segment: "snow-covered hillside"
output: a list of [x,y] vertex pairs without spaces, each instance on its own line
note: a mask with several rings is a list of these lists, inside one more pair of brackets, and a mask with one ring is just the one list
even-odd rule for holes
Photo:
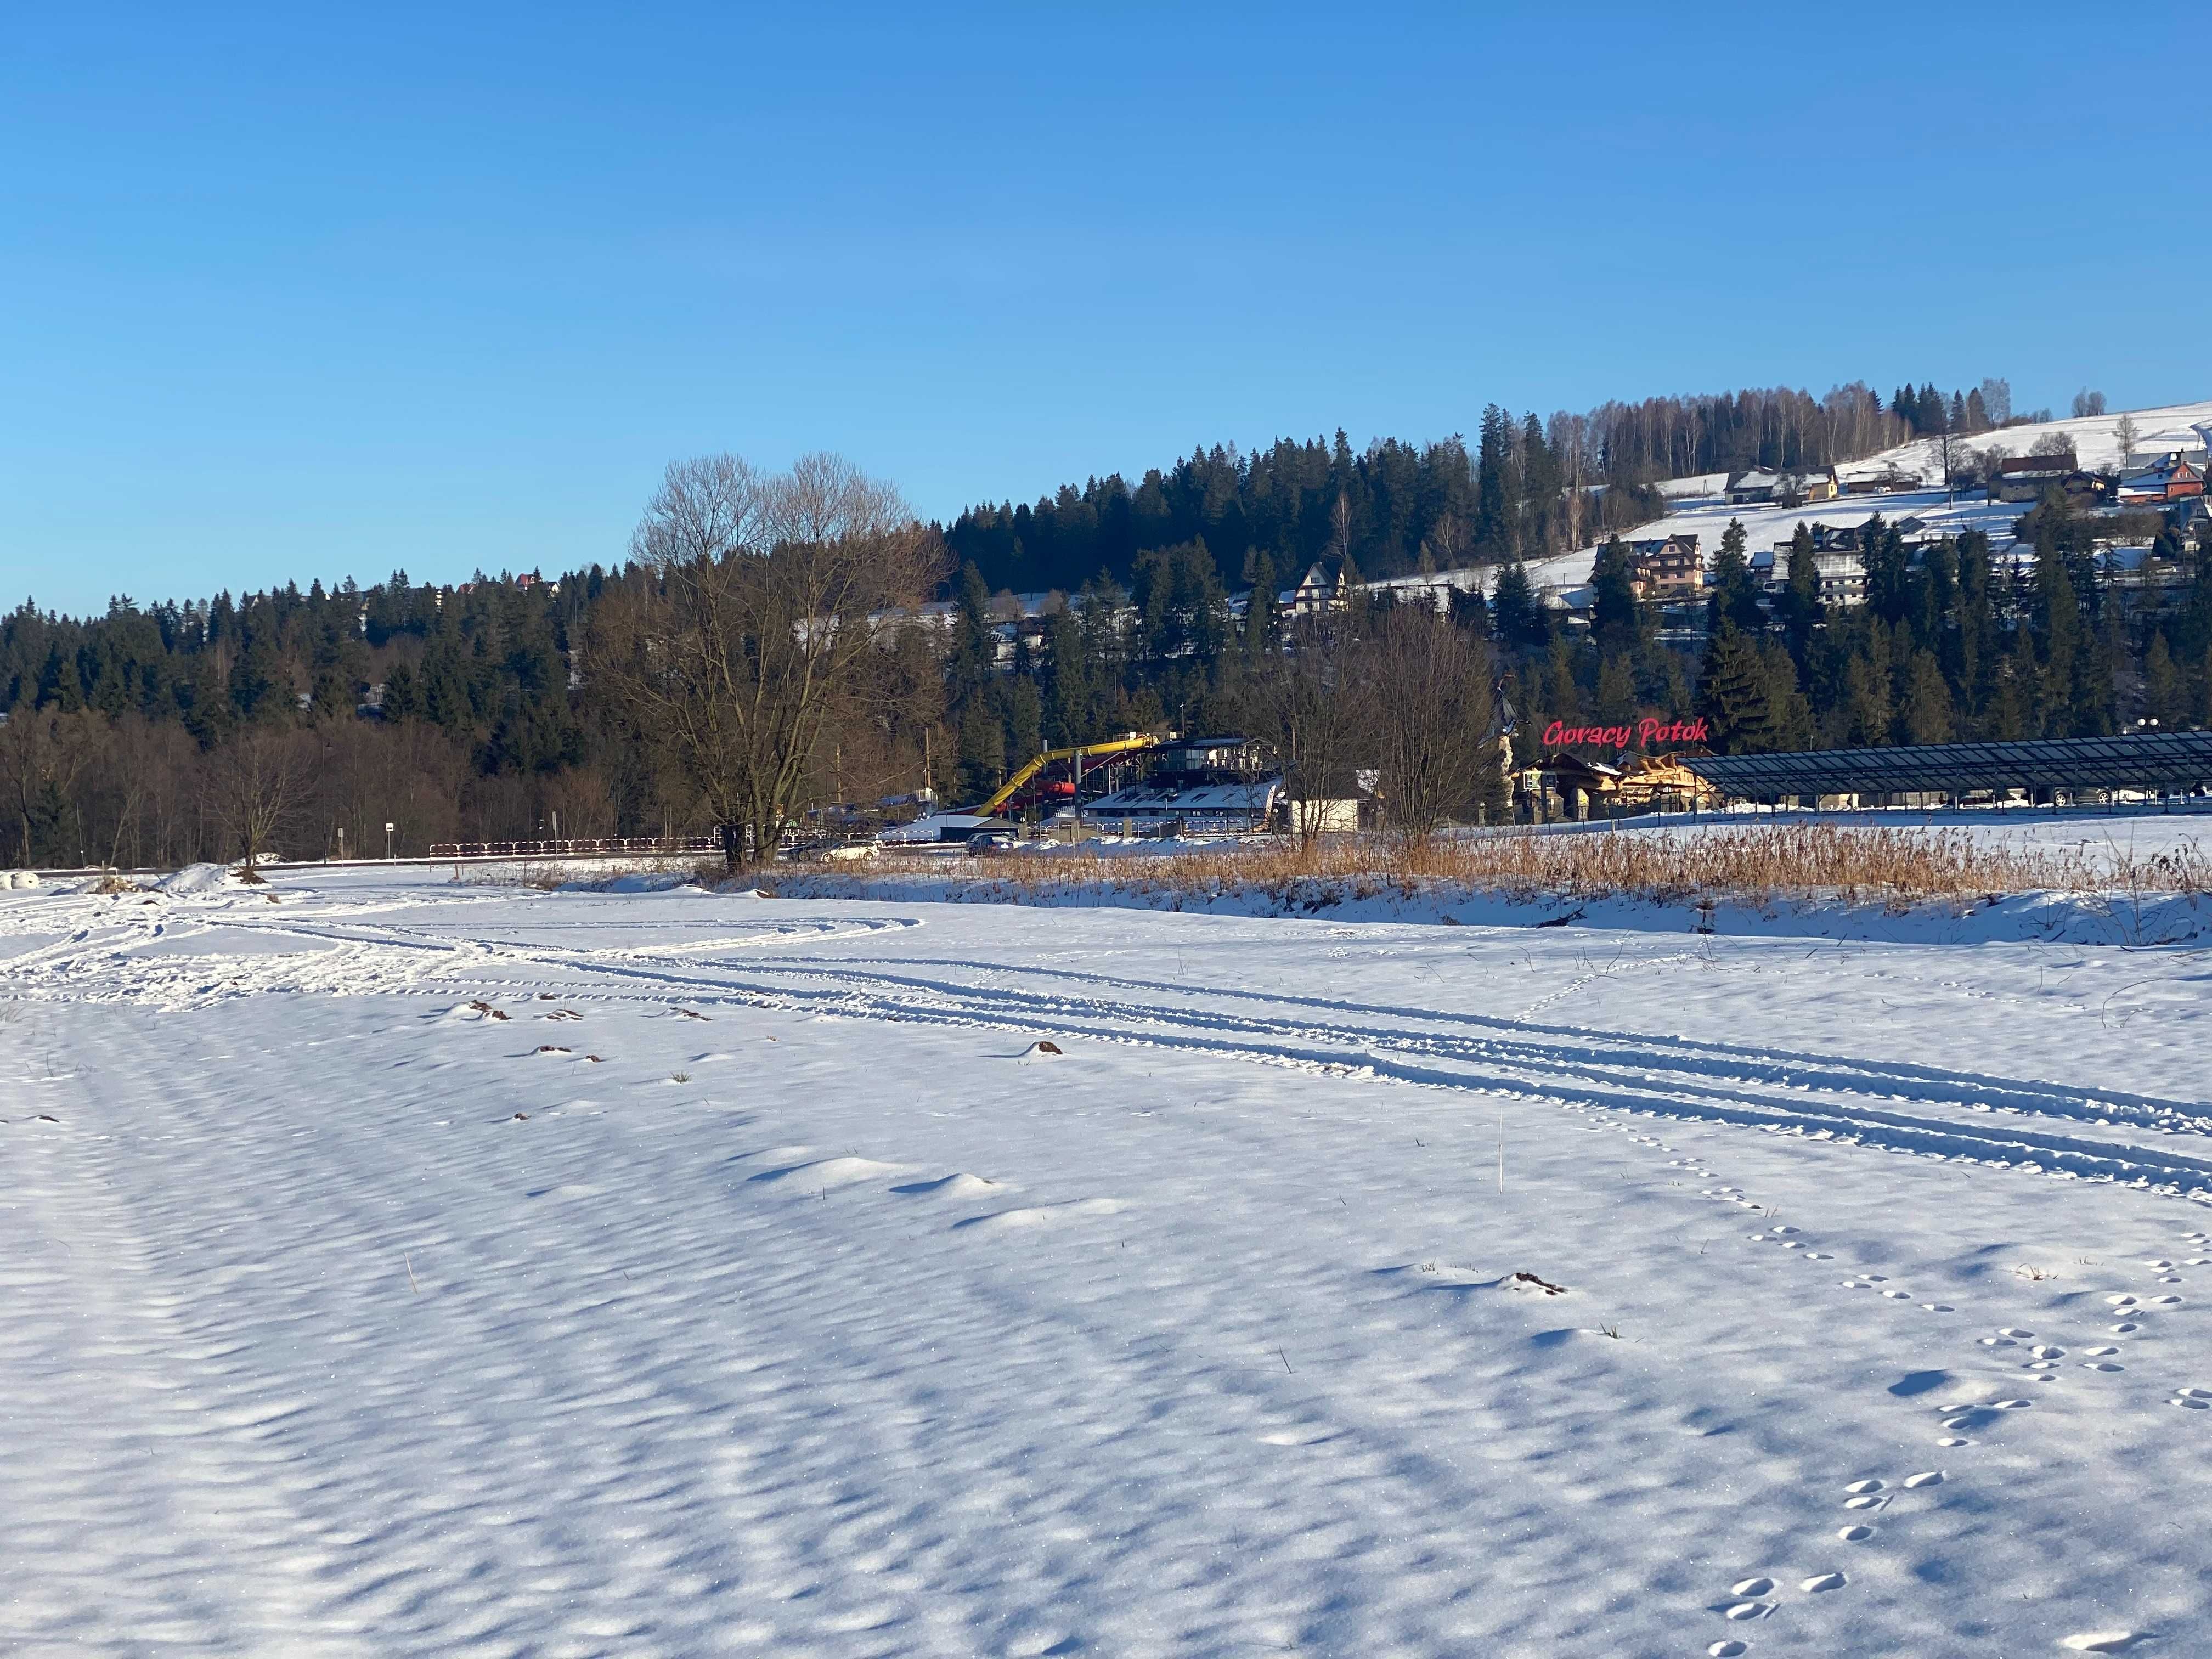
[[[1660,487],[1675,505],[1665,517],[1626,533],[1623,538],[1638,540],[1695,533],[1709,564],[1731,519],[1742,522],[1751,551],[1787,542],[1800,521],[1854,529],[1878,514],[1890,523],[1906,517],[1921,520],[1928,534],[1958,533],[1975,528],[1988,532],[2000,557],[2012,552],[2011,528],[2025,510],[2021,505],[1987,501],[1978,491],[1948,495],[1942,487],[1942,461],[1940,441],[1919,440],[1838,468],[1840,478],[1918,477],[1930,487],[1810,503],[1796,507],[1728,505],[1718,495],[1729,475],[1713,474],[1670,481]],[[2124,417],[2135,422],[2136,453],[2203,447],[2193,424],[2212,421],[2212,401],[2018,426],[1954,441],[1954,464],[1961,459],[1959,447],[2016,456],[2030,453],[2039,439],[2056,433],[2067,438],[2084,467],[2115,470],[2122,461],[2119,424]],[[1573,603],[1583,602],[1596,552],[1595,544],[1528,564],[1532,580]],[[1486,587],[1494,587],[1495,571],[1483,573]]]
[[1961,945],[829,902],[668,892],[550,894],[376,872],[277,875],[274,893],[0,894],[0,1287],[3,1644],[29,1652],[228,1654],[1576,1655],[1646,1656],[2212,1650],[2212,1580],[2197,1514],[2212,1497],[2212,1114],[2203,1078],[2212,1022],[2198,955],[2014,941]]
[[[2091,470],[2117,470],[2124,459],[2119,428],[2124,418],[2136,428],[2134,448],[2137,453],[2203,449],[2203,438],[2191,428],[2212,420],[2212,402],[2200,402],[2012,427],[1952,441],[1954,465],[1962,447],[1979,453],[1994,450],[2008,457],[2030,454],[2040,440],[2054,435],[2066,439],[2081,465]],[[1896,474],[1917,478],[1932,486],[1940,486],[1944,473],[1942,440],[1921,439],[1837,469],[1844,479],[1879,477]]]

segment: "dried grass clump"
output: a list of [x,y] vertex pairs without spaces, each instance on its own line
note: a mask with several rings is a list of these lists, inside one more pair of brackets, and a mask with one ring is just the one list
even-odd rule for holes
[[[2193,847],[2140,857],[2112,848],[2020,846],[1956,829],[1924,830],[1807,823],[1620,833],[1511,830],[1404,845],[1369,837],[1334,838],[1303,846],[1286,838],[1229,848],[1150,857],[1104,856],[1079,849],[995,864],[989,878],[1011,900],[1076,884],[1104,884],[1147,896],[1189,902],[1235,892],[1266,891],[1286,908],[1313,908],[1395,890],[1407,897],[1442,887],[1502,894],[1516,900],[1630,897],[1662,903],[1822,902],[1899,908],[1931,901],[1976,902],[2031,891],[2201,894],[2212,889],[2212,860]],[[866,879],[945,873],[942,861],[891,856],[875,863]]]

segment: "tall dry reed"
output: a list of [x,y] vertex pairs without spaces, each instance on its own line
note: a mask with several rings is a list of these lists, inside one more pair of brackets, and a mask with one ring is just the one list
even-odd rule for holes
[[1351,896],[1455,888],[1522,898],[1629,896],[1658,902],[1818,901],[1899,907],[1932,901],[1966,901],[2033,891],[2200,894],[2212,888],[2212,860],[2193,845],[2141,857],[2118,847],[2017,844],[1961,830],[1866,828],[1822,823],[1717,827],[1661,833],[1504,831],[1401,846],[1370,837],[1330,839],[1303,847],[1288,839],[1155,855],[1103,855],[1081,848],[981,861],[895,855],[871,863],[857,884],[922,875],[973,879],[1006,887],[1009,897],[1076,884],[1103,884],[1189,899],[1238,891],[1270,891],[1287,902],[1321,890]]

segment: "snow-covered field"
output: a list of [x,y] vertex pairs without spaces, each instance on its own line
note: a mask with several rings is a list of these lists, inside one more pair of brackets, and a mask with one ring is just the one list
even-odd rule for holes
[[267,1654],[1917,1655],[2212,1651],[2203,1509],[2212,1492],[2211,962],[2205,953],[1990,939],[1954,945],[1571,927],[1458,927],[453,884],[441,872],[284,873],[274,890],[0,894],[0,1641],[21,1652]]

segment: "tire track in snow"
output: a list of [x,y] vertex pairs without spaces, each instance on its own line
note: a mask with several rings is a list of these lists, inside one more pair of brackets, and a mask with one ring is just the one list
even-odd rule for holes
[[[2160,1183],[2212,1199],[2212,1155],[2192,1156],[2113,1139],[2068,1137],[2006,1124],[1924,1118],[1898,1110],[1850,1085],[1847,1066],[1822,1075],[1818,1092],[1763,1058],[1726,1073],[1717,1045],[1697,1045],[1684,1066],[1681,1043],[1623,1039],[1607,1064],[1585,1052],[1561,1060],[1536,1043],[1520,1050],[1447,1032],[1354,1031],[1308,1022],[959,986],[878,970],[769,961],[752,965],[753,978],[690,963],[657,963],[644,956],[621,962],[532,948],[510,953],[515,963],[589,972],[671,988],[690,998],[858,1018],[975,1027],[1182,1050],[1340,1075],[1363,1075],[1498,1097],[1715,1121],[1815,1139],[2149,1187]],[[535,990],[546,982],[471,978],[468,988]],[[2035,1099],[2033,1085],[1996,1084],[1987,1091]],[[552,987],[570,998],[593,996],[593,991],[565,980]],[[1511,1030],[1510,1023],[1478,1016],[1441,1017]],[[1403,1023],[1432,1017],[1395,1009],[1375,1011]],[[2184,1109],[2170,1102],[2143,1103],[2179,1117]],[[617,1000],[635,1000],[610,988],[599,993]]]
[[[136,959],[113,994],[188,1003],[264,990],[349,993],[453,989],[554,991],[568,998],[661,1000],[672,994],[852,1017],[1083,1037],[1577,1108],[1698,1118],[1841,1145],[1858,1145],[2080,1178],[2162,1187],[2212,1200],[2212,1153],[2143,1146],[2130,1131],[2202,1134],[2212,1121],[2183,1103],[1973,1077],[1928,1067],[1760,1051],[1693,1040],[1615,1036],[1462,1012],[1419,1010],[1239,989],[1209,991],[1073,970],[1021,969],[1045,989],[1001,988],[815,957],[764,957],[740,969],[699,961],[702,941],[687,941],[678,955],[648,948],[485,942],[411,927],[334,927],[305,919],[226,915],[222,926],[325,941],[329,950],[297,956],[227,958],[231,977],[210,980],[207,957]],[[799,930],[817,943],[915,922],[875,919],[748,929],[738,939],[780,944]],[[1249,1012],[1074,994],[1052,988],[1068,981],[1088,988],[1106,984],[1239,1004]],[[2039,1115],[2107,1131],[2104,1135],[2055,1133],[2013,1120]],[[1299,1017],[1307,1009],[1366,1020],[1360,1028]],[[918,959],[914,964],[1006,973],[991,964]],[[1911,1107],[1949,1107],[1971,1117],[1930,1116]]]

